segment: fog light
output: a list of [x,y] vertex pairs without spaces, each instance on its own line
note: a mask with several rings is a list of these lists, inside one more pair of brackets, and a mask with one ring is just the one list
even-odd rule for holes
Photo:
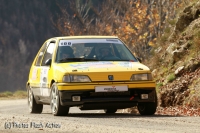
[[81,97],[79,96],[72,96],[72,101],[81,101]]
[[148,99],[148,94],[141,94],[141,99]]

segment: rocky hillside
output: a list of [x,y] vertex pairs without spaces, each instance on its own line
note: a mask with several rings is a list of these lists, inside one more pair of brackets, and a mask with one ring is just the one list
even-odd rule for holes
[[[157,47],[152,51],[154,54],[153,60],[150,60],[154,63],[145,62],[152,70],[153,75],[156,80],[157,84],[157,91],[159,95],[159,104],[160,106],[158,112],[162,112],[164,109],[162,108],[176,107],[176,109],[183,108],[197,109],[197,112],[196,113],[200,115],[200,110],[198,110],[200,107],[200,2],[196,2],[184,8],[180,13],[178,17],[174,20],[169,20],[169,25],[166,29],[164,33],[157,43]],[[187,111],[184,112],[187,113]]]

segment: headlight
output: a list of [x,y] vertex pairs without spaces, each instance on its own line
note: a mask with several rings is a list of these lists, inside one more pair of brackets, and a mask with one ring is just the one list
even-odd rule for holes
[[63,76],[63,82],[91,82],[90,78],[86,75],[67,75]]
[[133,81],[141,81],[145,80],[148,81],[153,80],[152,75],[148,73],[146,74],[134,74],[132,75],[130,80]]
[[70,82],[70,76],[68,75],[64,75],[63,78],[63,82]]

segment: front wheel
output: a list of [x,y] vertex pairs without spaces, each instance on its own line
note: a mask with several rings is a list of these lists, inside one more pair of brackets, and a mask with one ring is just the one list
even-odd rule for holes
[[43,109],[43,104],[37,104],[34,97],[33,93],[30,88],[30,86],[28,90],[27,89],[28,95],[28,102],[29,112],[32,113],[41,113]]
[[52,114],[55,116],[63,116],[67,115],[69,111],[69,107],[65,106],[62,106],[60,103],[60,98],[56,83],[55,82],[52,86],[51,93],[51,104],[50,102]]
[[156,111],[157,106],[157,102],[152,102],[154,103],[138,103],[138,107],[137,105],[138,110],[141,115],[153,115]]

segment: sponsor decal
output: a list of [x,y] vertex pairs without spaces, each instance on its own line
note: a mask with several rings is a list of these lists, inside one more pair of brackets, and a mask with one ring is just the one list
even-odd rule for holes
[[95,92],[124,92],[128,91],[128,87],[126,86],[96,86],[95,88]]
[[32,74],[32,80],[36,80],[37,78],[37,70],[38,72],[37,68],[34,68]]
[[71,40],[60,40],[59,42],[59,46],[72,46],[74,44],[78,44],[93,43],[98,44],[98,43],[102,44],[103,43],[110,43],[108,42],[118,44],[123,44],[120,40],[116,39],[73,39]]
[[70,64],[69,66],[74,68],[75,69],[82,69],[97,68],[112,68],[117,66],[112,62],[89,62],[87,63],[82,63],[74,64]]
[[131,62],[119,62],[118,65],[122,67],[128,67],[132,68],[133,66],[132,67],[133,63]]
[[120,90],[116,90],[118,89],[114,86],[108,88],[104,88],[105,91],[109,91],[116,92]]
[[106,39],[106,41],[118,42],[118,40],[116,39]]
[[83,63],[69,64],[69,66],[74,68],[75,69],[80,69],[82,70],[92,68],[107,68],[122,67],[131,68],[133,67],[131,62],[106,62],[108,61],[104,62],[103,61],[101,62],[91,62]]
[[92,68],[113,68],[118,66],[119,67],[124,67],[128,68],[127,67],[131,68],[132,67],[132,63],[128,62],[89,62],[85,63],[81,63],[73,64],[69,64],[69,66],[74,68],[75,69],[80,69],[82,70]]

